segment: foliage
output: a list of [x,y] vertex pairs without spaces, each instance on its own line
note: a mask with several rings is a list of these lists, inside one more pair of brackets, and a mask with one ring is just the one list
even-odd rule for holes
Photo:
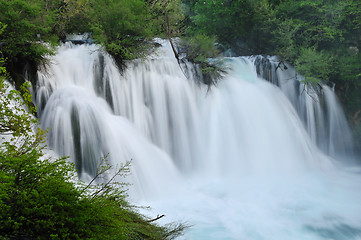
[[[0,78],[4,76],[6,73],[6,67],[4,66],[5,62],[5,60],[2,56],[0,59]],[[5,24],[1,22],[0,23],[0,36],[6,27],[6,24]],[[2,52],[3,51],[0,51],[0,55],[3,55]],[[0,86],[0,89],[2,89],[2,86]],[[1,48],[2,44],[1,46],[0,44],[0,50]]]
[[246,0],[228,1],[220,1],[206,0],[204,1],[196,1],[194,8],[195,15],[191,18],[195,25],[194,31],[201,34],[212,35],[217,36],[222,43],[231,44],[238,41],[246,41],[251,29],[254,24],[252,20],[254,12],[251,6],[251,1]]
[[150,0],[149,3],[152,18],[152,22],[151,22],[153,34],[157,35],[164,38],[168,38],[169,36],[173,37],[179,37],[184,35],[184,28],[186,27],[184,24],[186,10],[181,0]]
[[79,33],[90,32],[91,20],[89,13],[90,9],[90,5],[89,0],[67,0],[59,1],[49,0],[48,9],[55,9],[57,18],[56,24],[54,27],[54,31],[60,39],[64,39],[67,33]]
[[97,1],[93,0],[90,4],[91,6],[90,15],[93,20],[91,28],[93,32],[94,38],[104,45],[107,51],[119,60],[128,59],[133,59],[142,56],[150,46],[146,44],[146,38],[150,36],[150,23],[149,25],[150,15],[146,3],[142,0],[135,0],[131,1],[123,0],[118,1],[112,0],[105,0]]
[[184,38],[180,41],[180,45],[179,50],[181,53],[185,54],[185,58],[189,61],[194,63],[198,65],[200,70],[203,77],[203,82],[208,85],[215,85],[225,71],[223,61],[217,58],[219,55],[219,51],[216,46],[216,38],[208,36],[201,34],[195,36]]
[[350,1],[346,1],[345,7],[346,7],[345,13],[346,15],[344,19],[347,23],[347,20],[349,25],[348,27],[359,32],[361,28],[361,2],[356,0],[352,0]]
[[2,58],[0,58],[0,75],[2,75],[6,73],[6,68],[4,66],[5,60]]
[[0,16],[0,22],[5,23],[7,26],[0,36],[0,41],[2,44],[2,51],[7,56],[9,61],[13,61],[14,57],[26,57],[32,60],[40,61],[44,55],[51,52],[48,47],[47,47],[40,42],[44,40],[51,42],[51,27],[54,23],[54,15],[46,14],[44,9],[42,7],[42,1],[18,0],[11,1],[1,0],[0,3],[0,10],[2,14]]
[[276,29],[272,32],[275,38],[271,39],[271,40],[276,48],[278,53],[277,54],[288,60],[296,58],[298,55],[298,48],[295,43],[298,32],[301,27],[302,24],[292,19],[286,19],[278,24]]
[[306,77],[305,80],[306,82],[317,83],[321,82],[322,80],[325,82],[329,79],[332,72],[332,68],[334,60],[329,54],[323,52],[323,51],[319,52],[314,48],[304,48],[300,50],[300,55],[297,59],[295,63],[296,68],[300,74]]
[[0,10],[3,14],[0,15],[0,22],[6,23],[7,27],[0,37],[3,53],[8,59],[7,65],[18,65],[19,58],[29,60],[38,63],[43,60],[44,56],[53,53],[53,49],[43,43],[45,42],[57,43],[59,39],[65,39],[66,34],[71,33],[77,33],[92,32],[96,41],[101,44],[114,56],[119,60],[126,60],[140,57],[147,53],[150,45],[148,44],[147,38],[152,36],[152,32],[158,31],[150,20],[153,18],[150,4],[144,0],[121,1],[109,0],[45,0],[16,0],[12,1],[0,0]]
[[269,47],[268,39],[270,39],[272,30],[276,27],[276,19],[273,3],[266,0],[259,0],[253,1],[247,0],[225,1],[217,1],[208,0],[204,1],[186,1],[192,9],[190,12],[192,13],[191,19],[193,23],[190,31],[194,34],[201,33],[199,34],[213,35],[217,37],[221,44],[231,48],[235,52],[239,54],[247,54],[264,53]]

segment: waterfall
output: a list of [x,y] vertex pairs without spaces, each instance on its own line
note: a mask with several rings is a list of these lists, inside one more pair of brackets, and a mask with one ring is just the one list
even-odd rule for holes
[[131,174],[126,180],[132,183],[130,196],[137,202],[152,206],[154,211],[165,213],[169,220],[185,220],[194,225],[186,235],[184,239],[340,239],[358,239],[361,235],[361,206],[358,202],[361,196],[361,181],[358,167],[346,166],[338,156],[350,150],[351,141],[346,121],[332,89],[326,86],[319,87],[322,94],[315,94],[309,89],[305,92],[300,81],[286,81],[295,72],[276,70],[277,64],[272,58],[237,57],[225,59],[229,71],[218,85],[209,91],[196,78],[197,67],[188,63],[180,69],[167,41],[159,40],[162,46],[157,53],[145,59],[128,62],[126,71],[120,72],[113,59],[97,45],[75,45],[68,43],[61,45],[47,68],[40,69],[34,99],[43,128],[48,130],[48,145],[62,156],[69,156],[75,163],[80,177],[86,180],[95,175],[100,159],[107,154],[107,161],[114,167],[131,160]]
[[324,84],[314,85],[303,83],[304,78],[297,73],[292,66],[279,60],[275,57],[256,56],[251,58],[254,63],[257,72],[259,76],[279,87],[292,103],[312,140],[318,147],[331,156],[352,156],[353,150],[352,135],[339,103],[338,102],[332,88]]

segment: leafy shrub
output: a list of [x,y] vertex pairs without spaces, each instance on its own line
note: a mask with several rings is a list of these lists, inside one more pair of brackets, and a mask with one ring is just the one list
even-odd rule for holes
[[179,52],[184,54],[187,60],[194,63],[198,65],[200,70],[203,77],[203,82],[208,85],[215,85],[219,79],[221,79],[222,75],[225,71],[223,61],[217,58],[219,55],[219,51],[216,46],[216,38],[201,34],[190,37],[184,38],[180,41]]
[[332,72],[334,59],[330,55],[322,51],[318,51],[314,48],[303,48],[299,57],[296,61],[295,65],[298,72],[305,76],[305,81],[312,83],[319,83],[322,81],[328,81]]

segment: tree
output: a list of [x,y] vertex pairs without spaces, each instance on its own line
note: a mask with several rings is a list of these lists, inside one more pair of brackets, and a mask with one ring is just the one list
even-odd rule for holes
[[194,10],[196,14],[192,19],[195,25],[194,31],[196,31],[202,34],[217,36],[222,43],[226,43],[232,46],[237,42],[247,41],[247,37],[250,36],[251,29],[253,26],[252,17],[254,13],[251,3],[252,2],[247,0],[227,1],[220,1],[206,0],[204,1],[198,1],[195,5]]
[[198,34],[190,37],[185,37],[180,40],[178,44],[179,45],[178,50],[180,53],[184,54],[186,59],[191,62],[197,65],[200,72],[201,78],[203,83],[208,85],[208,91],[212,85],[216,85],[219,80],[223,77],[223,75],[226,71],[223,61],[218,57],[220,52],[216,45],[216,37],[212,36],[212,37],[202,34]]
[[0,16],[0,21],[7,25],[6,29],[0,34],[0,42],[2,42],[2,51],[7,58],[10,64],[15,61],[15,58],[24,57],[37,61],[41,60],[44,55],[50,52],[48,48],[40,42],[43,41],[50,41],[52,37],[51,34],[51,27],[54,23],[54,14],[47,14],[43,9],[41,1],[16,0],[12,1],[0,0],[0,10],[2,13]]
[[137,58],[147,53],[150,46],[146,44],[146,40],[150,36],[151,30],[149,21],[150,19],[150,14],[149,9],[144,0],[135,0],[131,1],[123,0],[118,1],[112,0],[106,0],[96,1],[94,0],[90,2],[91,9],[90,15],[93,20],[91,29],[92,29],[94,38],[105,47],[107,51],[115,57],[119,61]]

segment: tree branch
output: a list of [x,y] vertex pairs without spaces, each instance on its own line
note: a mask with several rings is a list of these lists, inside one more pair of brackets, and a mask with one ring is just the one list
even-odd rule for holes
[[157,217],[153,219],[147,221],[148,223],[156,221],[164,217],[166,215],[162,214],[164,215],[157,215]]

